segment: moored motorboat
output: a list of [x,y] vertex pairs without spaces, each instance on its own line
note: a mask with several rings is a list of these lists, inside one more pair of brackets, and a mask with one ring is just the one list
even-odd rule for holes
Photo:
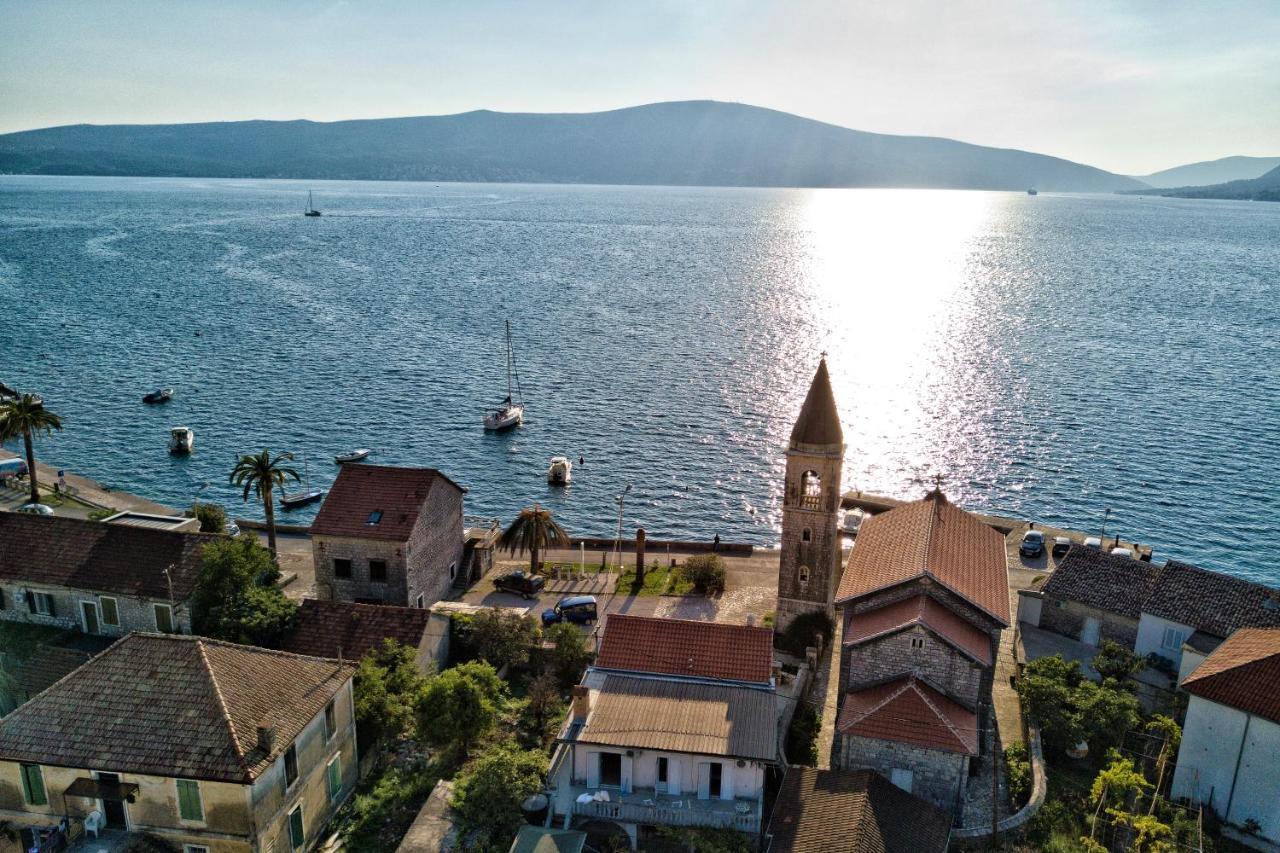
[[174,388],[164,388],[155,390],[143,396],[142,401],[148,404],[156,404],[168,402],[172,399],[174,392]]
[[1026,193],[1031,196],[1035,196],[1038,195],[1038,190],[1034,188],[1029,188]]
[[335,455],[334,460],[335,464],[343,464],[361,461],[370,455],[371,450],[361,448],[346,453]]
[[188,454],[193,451],[194,443],[194,432],[190,428],[183,426],[180,426],[171,428],[168,448],[170,453],[177,454]]
[[851,537],[856,537],[862,523],[866,519],[866,514],[863,510],[855,508],[846,512],[841,527],[843,533]]
[[547,471],[547,480],[550,485],[569,485],[572,481],[572,463],[566,456],[556,456],[551,458],[549,467]]

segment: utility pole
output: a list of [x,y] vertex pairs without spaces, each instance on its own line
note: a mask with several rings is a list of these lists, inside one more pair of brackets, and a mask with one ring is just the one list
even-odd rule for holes
[[1108,519],[1111,512],[1111,508],[1105,508],[1100,538],[1101,542],[1100,547],[1105,549],[1105,537],[1106,535],[1105,530]]
[[999,846],[998,834],[999,806],[999,790],[998,783],[1000,767],[1000,761],[996,749],[997,743],[995,721],[995,707],[994,701],[989,704],[990,719],[986,722],[991,735],[992,788],[991,805],[991,849],[996,850]]

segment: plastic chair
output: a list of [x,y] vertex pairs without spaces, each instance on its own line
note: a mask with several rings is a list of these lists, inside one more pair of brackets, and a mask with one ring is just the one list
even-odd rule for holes
[[99,811],[95,810],[88,815],[84,821],[84,826],[86,833],[91,833],[96,840],[99,835],[99,831],[105,826],[105,819],[103,814]]

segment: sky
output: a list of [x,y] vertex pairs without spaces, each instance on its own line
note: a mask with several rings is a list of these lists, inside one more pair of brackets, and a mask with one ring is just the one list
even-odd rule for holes
[[216,1],[0,0],[0,132],[74,123],[157,123],[252,119],[337,119],[458,113],[475,109],[528,112],[586,112],[668,100],[712,99],[760,105],[862,130],[945,137],[1060,156],[1120,173],[1136,174],[1229,155],[1280,156],[1280,0],[1189,2],[1178,0],[716,0],[593,2],[450,0],[315,0],[220,0]]

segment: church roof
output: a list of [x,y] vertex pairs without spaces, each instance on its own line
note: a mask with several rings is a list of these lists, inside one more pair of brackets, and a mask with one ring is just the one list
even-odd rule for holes
[[791,444],[826,445],[843,445],[843,434],[824,356],[820,362],[790,437]]

